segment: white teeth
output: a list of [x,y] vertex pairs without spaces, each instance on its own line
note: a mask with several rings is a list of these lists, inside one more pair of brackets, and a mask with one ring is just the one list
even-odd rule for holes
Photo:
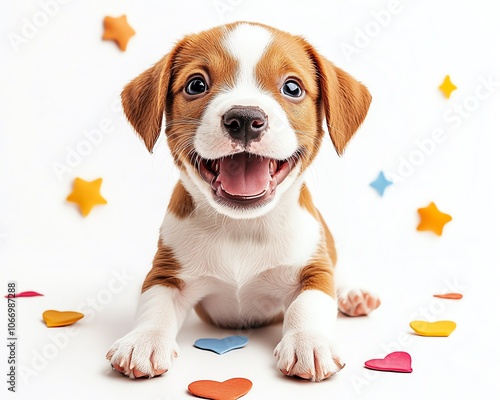
[[214,168],[214,172],[219,173],[220,165],[219,159],[218,161],[217,159],[214,163],[213,170]]
[[277,161],[275,160],[271,160],[269,166],[269,172],[271,176],[273,176],[277,169]]

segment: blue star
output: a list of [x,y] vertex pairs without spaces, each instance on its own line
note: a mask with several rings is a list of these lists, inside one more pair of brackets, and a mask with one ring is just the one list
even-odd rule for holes
[[370,186],[374,188],[378,193],[382,197],[387,187],[393,184],[393,182],[386,179],[386,178],[383,172],[381,171],[378,176],[374,181],[370,183]]

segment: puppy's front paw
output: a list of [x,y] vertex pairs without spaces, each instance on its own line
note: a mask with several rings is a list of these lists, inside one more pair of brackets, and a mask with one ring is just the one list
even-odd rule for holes
[[314,381],[321,381],[329,377],[343,368],[345,364],[340,359],[336,353],[332,341],[328,337],[318,332],[312,331],[298,331],[290,333],[286,333],[276,348],[274,354],[277,359],[277,366],[283,374],[290,376],[295,376]]
[[349,316],[363,316],[368,314],[379,307],[381,303],[379,297],[365,290],[357,289],[352,289],[348,290],[345,290],[340,293],[338,297],[338,309],[343,313]]
[[115,342],[111,347],[106,356],[115,370],[131,378],[147,377],[151,378],[163,374],[170,368],[173,358],[178,356],[179,349],[175,341],[168,339],[165,334],[153,329],[136,329]]

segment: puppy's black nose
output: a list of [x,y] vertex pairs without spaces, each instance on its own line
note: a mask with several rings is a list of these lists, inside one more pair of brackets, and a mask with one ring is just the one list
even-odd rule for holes
[[237,140],[243,143],[248,143],[253,140],[259,139],[267,129],[268,125],[268,120],[267,116],[259,107],[251,106],[234,106],[225,113],[222,117],[222,123],[223,127],[233,139]]

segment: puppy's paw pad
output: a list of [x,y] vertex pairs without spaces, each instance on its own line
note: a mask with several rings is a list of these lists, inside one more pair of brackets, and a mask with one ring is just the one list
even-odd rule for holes
[[345,364],[340,359],[336,353],[332,342],[329,338],[317,332],[311,331],[300,331],[302,332],[287,333],[283,338],[276,348],[274,353],[277,360],[277,368],[284,374],[290,376],[294,376],[313,381],[321,381],[329,377],[343,368]]
[[172,359],[178,355],[178,347],[175,341],[168,340],[163,333],[153,330],[135,330],[115,342],[111,347],[106,356],[111,363],[113,369],[133,379],[146,377],[151,378],[165,373],[170,367],[172,363]]
[[367,315],[380,306],[381,302],[379,297],[365,290],[357,289],[350,289],[352,290],[347,290],[341,293],[338,298],[338,309],[343,313],[349,316],[362,316]]

